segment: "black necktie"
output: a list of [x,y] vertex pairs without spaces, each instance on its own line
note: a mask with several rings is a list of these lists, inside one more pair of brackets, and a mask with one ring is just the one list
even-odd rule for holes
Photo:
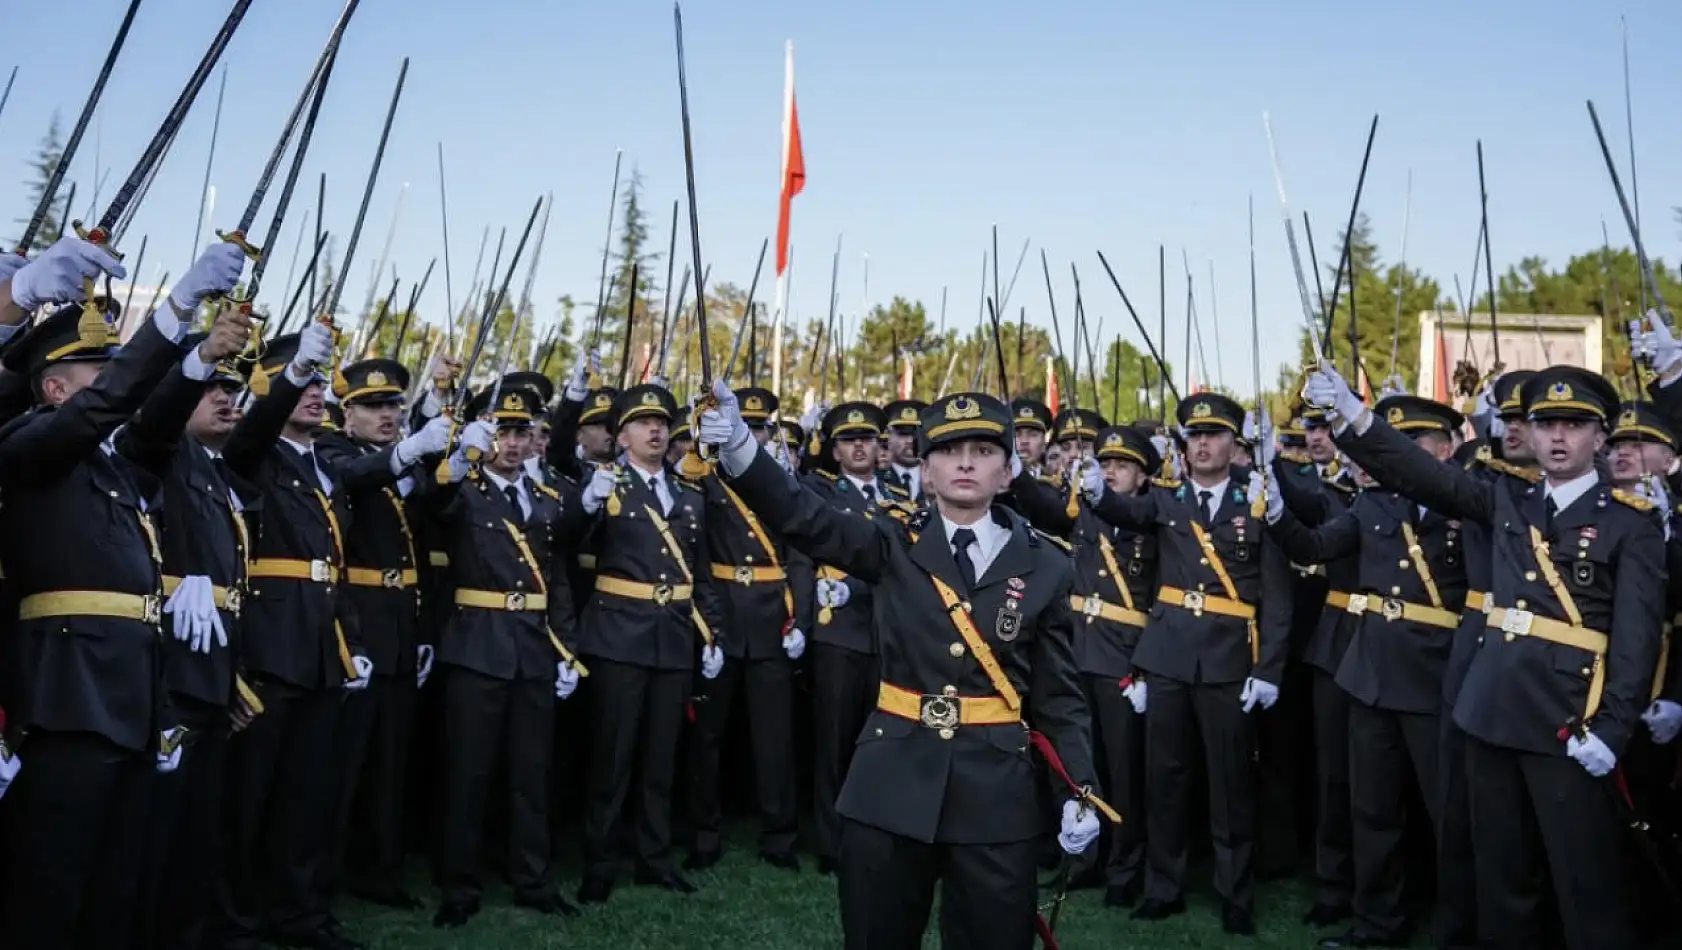
[[1544,536],[1552,536],[1555,517],[1558,513],[1558,506],[1555,500],[1552,496],[1548,496],[1545,500],[1545,509]]
[[955,550],[955,558],[959,572],[964,584],[966,593],[973,592],[976,585],[976,575],[974,563],[968,554],[969,548],[976,543],[977,539],[972,529],[959,527],[952,535],[952,543]]
[[523,524],[525,517],[520,501],[520,494],[518,488],[514,485],[509,485],[504,488],[504,493],[508,500],[513,510],[516,524]]
[[873,502],[875,499],[875,490],[872,484],[866,483],[860,488],[867,502]]
[[1213,496],[1212,492],[1207,490],[1200,490],[1198,493],[1199,507],[1199,518],[1201,523],[1207,526],[1212,522],[1212,513],[1210,509],[1210,503]]

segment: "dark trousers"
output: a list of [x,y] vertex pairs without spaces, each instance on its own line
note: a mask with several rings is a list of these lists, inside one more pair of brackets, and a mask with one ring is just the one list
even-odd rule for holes
[[350,795],[341,801],[350,823],[339,850],[345,857],[353,887],[368,892],[393,894],[402,890],[402,865],[405,852],[403,814],[406,797],[406,779],[411,743],[411,732],[418,691],[412,678],[375,677],[364,692],[363,752],[357,781],[346,780],[342,790]]
[[254,684],[266,709],[251,725],[230,739],[224,791],[224,868],[221,893],[223,942],[228,947],[253,947],[264,924],[281,936],[304,936],[325,925],[329,913],[319,888],[321,869],[330,849],[329,826],[338,772],[333,756],[335,728],[344,698],[341,687],[307,690],[271,680]]
[[[1104,823],[1105,842],[1075,859],[1081,866],[1101,864],[1106,887],[1124,887],[1144,880],[1147,813],[1145,716],[1135,712],[1115,677],[1086,674],[1082,676],[1093,729],[1092,745],[1107,802],[1124,817],[1121,826]],[[1066,798],[1066,790],[1058,802]]]
[[1272,708],[1252,710],[1256,740],[1257,837],[1256,860],[1259,872],[1269,879],[1293,874],[1300,856],[1304,822],[1303,807],[1313,793],[1307,756],[1314,730],[1310,666],[1293,658],[1287,662],[1278,700]]
[[690,671],[659,670],[593,658],[589,659],[594,734],[586,786],[585,842],[585,877],[613,879],[622,858],[618,825],[636,781],[636,861],[641,869],[657,874],[672,871],[670,852],[673,778],[686,705],[693,680]]
[[1352,701],[1349,716],[1350,777],[1355,886],[1352,905],[1356,931],[1365,936],[1390,939],[1400,938],[1406,925],[1404,890],[1406,879],[1409,784],[1417,784],[1434,828],[1440,811],[1437,805],[1440,792],[1438,765],[1440,730],[1437,714],[1403,714]]
[[364,689],[345,692],[333,729],[332,760],[334,767],[333,799],[327,818],[326,850],[319,869],[317,884],[324,906],[329,906],[341,883],[348,839],[367,832],[362,828],[351,829],[351,807],[362,779],[369,740],[375,720],[376,702],[374,694],[379,685],[372,680]]
[[151,782],[151,804],[146,826],[146,868],[141,877],[141,896],[137,918],[138,946],[163,950],[201,950],[216,918],[216,889],[222,876],[224,776],[230,725],[228,709],[180,695],[173,697],[174,709],[188,730],[177,770],[156,775]]
[[1548,756],[1497,747],[1467,737],[1467,778],[1470,787],[1478,890],[1478,925],[1483,946],[1495,950],[1524,950],[1553,944],[1545,883],[1551,878],[1563,942],[1571,950],[1636,946],[1632,898],[1634,857],[1624,836],[1629,833],[1613,807],[1614,777],[1593,778],[1575,761],[1563,755]]
[[1471,792],[1468,786],[1466,756],[1467,736],[1453,721],[1452,711],[1446,704],[1440,713],[1439,777],[1440,791],[1437,839],[1438,907],[1435,924],[1437,945],[1444,950],[1470,950],[1477,946],[1477,903],[1478,883],[1474,857],[1471,812]]
[[920,950],[938,883],[941,890],[940,932],[942,945],[950,950],[1029,950],[1035,939],[1037,844],[1033,841],[978,845],[956,845],[920,842],[843,818],[838,877],[845,950]]
[[1352,701],[1330,674],[1314,667],[1312,681],[1316,759],[1317,805],[1315,849],[1316,904],[1345,909],[1350,904],[1354,875],[1351,838],[1349,709]]
[[1210,834],[1215,856],[1214,887],[1223,900],[1244,909],[1254,909],[1253,861],[1255,822],[1254,726],[1240,704],[1241,683],[1192,685],[1165,677],[1150,677],[1146,718],[1147,808],[1147,898],[1167,902],[1183,899],[1187,860],[1187,802],[1193,765],[1191,757],[1201,735],[1208,777]]
[[815,748],[813,781],[816,852],[820,857],[835,859],[839,852],[840,824],[836,803],[858,739],[871,712],[875,708],[880,682],[878,657],[824,644],[813,644],[810,651],[813,693],[814,743]]
[[444,796],[440,874],[443,904],[472,905],[480,897],[479,859],[488,799],[496,781],[492,771],[500,761],[506,767],[507,823],[506,876],[517,896],[539,898],[549,894],[548,782],[555,699],[552,679],[501,680],[456,666],[441,666],[444,690]]
[[146,827],[150,784],[155,775],[155,755],[121,748],[95,734],[55,734],[37,730],[29,735],[17,752],[24,762],[5,799],[10,870],[0,921],[0,946],[22,950],[121,950],[131,946]]
[[798,828],[792,727],[793,703],[793,663],[785,655],[751,660],[727,659],[717,679],[702,681],[696,701],[696,723],[689,736],[687,761],[690,783],[690,810],[697,852],[715,852],[721,848],[720,753],[735,701],[745,692],[756,790],[761,821],[760,850],[764,853],[791,853]]

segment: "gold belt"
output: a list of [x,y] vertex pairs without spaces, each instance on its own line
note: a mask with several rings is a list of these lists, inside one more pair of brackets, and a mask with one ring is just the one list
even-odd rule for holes
[[1333,608],[1342,611],[1348,611],[1351,597],[1349,593],[1341,591],[1329,591],[1326,597],[1325,606]]
[[[212,586],[214,607],[224,610],[237,617],[241,614],[243,596],[240,590],[219,586]],[[165,575],[163,579],[163,592],[166,597],[174,594],[183,580],[181,576]]]
[[1459,627],[1460,613],[1439,608],[1407,602],[1393,597],[1382,597],[1361,593],[1348,595],[1344,609],[1353,614],[1376,614],[1391,622],[1403,620],[1450,630]]
[[1536,616],[1529,611],[1492,606],[1488,612],[1487,627],[1502,630],[1505,641],[1511,642],[1521,637],[1528,637],[1587,651],[1592,654],[1591,663],[1583,672],[1589,678],[1588,693],[1582,722],[1590,722],[1597,712],[1603,695],[1605,683],[1605,657],[1609,644],[1609,635],[1596,630],[1575,626],[1549,618]]
[[449,553],[445,551],[428,551],[428,560],[429,566],[439,568],[448,567],[450,563]]
[[1069,598],[1069,604],[1072,609],[1085,616],[1089,624],[1096,619],[1103,619],[1143,628],[1149,619],[1144,612],[1125,608],[1105,601],[1097,597],[1071,594]]
[[1488,609],[1488,595],[1481,591],[1469,591],[1466,596],[1464,610],[1487,613]]
[[579,554],[577,557],[578,566],[582,569],[588,571],[594,571],[597,567],[597,556],[594,554]]
[[1239,601],[1198,591],[1185,591],[1175,587],[1165,586],[1158,591],[1157,602],[1185,609],[1200,617],[1204,612],[1249,620],[1254,619],[1256,612],[1253,606]]
[[1020,715],[999,696],[959,697],[953,687],[945,687],[940,695],[922,694],[882,681],[879,686],[878,709],[891,715],[916,722],[928,728],[939,730],[942,738],[951,739],[957,726],[1012,724],[1021,722]]
[[390,589],[404,589],[416,586],[419,580],[418,571],[412,568],[398,569],[383,569],[348,567],[345,572],[347,582],[351,585],[361,587],[374,587]]
[[459,589],[454,592],[455,603],[459,606],[510,612],[540,612],[547,610],[547,594],[539,592],[505,592],[463,589]]
[[655,584],[633,581],[617,577],[604,575],[597,578],[595,588],[597,592],[625,598],[653,602],[662,606],[675,602],[688,602],[693,596],[693,587],[688,584]]
[[734,582],[745,585],[780,582],[786,580],[786,571],[780,566],[731,565],[714,562],[711,566],[711,574],[714,579]]
[[55,591],[26,596],[19,602],[19,620],[28,620],[75,616],[92,616],[137,621],[155,625],[161,624],[163,598],[159,596],[100,591]]
[[250,563],[248,577],[255,578],[287,579],[331,584],[337,582],[340,573],[334,565],[324,560],[307,560],[284,558],[259,558]]

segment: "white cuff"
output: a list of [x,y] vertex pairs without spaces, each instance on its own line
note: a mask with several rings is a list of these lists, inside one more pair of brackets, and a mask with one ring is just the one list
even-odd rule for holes
[[442,404],[435,389],[428,389],[420,405],[420,413],[423,418],[429,419],[437,417],[442,411]]
[[402,476],[413,463],[405,462],[402,456],[402,446],[400,442],[393,450],[390,457],[390,469],[394,475]]
[[741,475],[753,463],[761,448],[757,440],[751,436],[741,444],[721,450],[719,454],[720,460],[726,474],[732,477]]
[[307,387],[315,377],[314,370],[306,369],[300,375],[295,364],[289,362],[285,370],[285,378],[300,389]]
[[[1353,428],[1357,436],[1364,436],[1369,430],[1375,418],[1369,408],[1363,407],[1362,411],[1353,419],[1347,421],[1346,425]],[[1337,430],[1340,434],[1342,429]]]
[[166,301],[164,306],[159,307],[154,311],[153,318],[154,327],[167,339],[178,345],[186,334],[187,324],[176,316],[175,309],[172,301]]
[[202,382],[208,380],[215,371],[215,363],[205,363],[200,354],[198,347],[193,347],[183,359],[181,363],[181,372],[189,379]]

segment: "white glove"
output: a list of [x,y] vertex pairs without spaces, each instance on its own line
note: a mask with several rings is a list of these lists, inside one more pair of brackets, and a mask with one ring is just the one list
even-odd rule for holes
[[557,664],[557,675],[555,685],[555,694],[558,699],[564,700],[571,696],[577,688],[580,680],[579,673],[570,662],[560,660]]
[[1393,374],[1385,380],[1381,392],[1383,397],[1406,394],[1407,390],[1401,376],[1397,374]]
[[247,258],[242,248],[230,243],[222,242],[208,246],[200,257],[174,285],[168,301],[180,312],[193,314],[204,300],[225,295],[234,289],[242,275]]
[[1649,728],[1654,742],[1660,745],[1667,745],[1674,741],[1682,727],[1682,706],[1672,701],[1660,699],[1655,701],[1640,717]]
[[1063,806],[1058,843],[1067,854],[1079,854],[1085,851],[1099,836],[1101,828],[1098,816],[1092,808],[1074,800],[1067,800]]
[[481,455],[488,455],[495,441],[496,429],[494,425],[483,421],[475,420],[467,425],[461,432],[460,445],[463,452],[468,449],[477,449]]
[[1264,407],[1260,412],[1253,438],[1254,450],[1257,468],[1270,471],[1277,456],[1277,447],[1274,436],[1274,429],[1268,412]]
[[1487,429],[1489,439],[1494,440],[1498,440],[1504,437],[1506,429],[1505,422],[1497,415],[1489,417]]
[[361,655],[355,655],[351,660],[357,674],[356,678],[345,681],[344,688],[348,691],[360,691],[367,688],[371,681],[371,676],[374,667],[372,662],[368,657]]
[[592,373],[599,372],[600,358],[598,350],[590,349],[579,356],[567,381],[564,394],[565,399],[570,402],[581,402],[588,396],[589,390],[588,381]]
[[[1149,438],[1153,446],[1157,450],[1159,457],[1167,459],[1171,456],[1171,443],[1168,437],[1164,435],[1153,435]],[[1145,473],[1148,475],[1154,474],[1152,473]]]
[[315,367],[326,364],[331,360],[334,340],[334,331],[332,327],[318,320],[310,320],[301,332],[297,350],[290,365],[291,375],[295,377],[305,377],[314,371]]
[[751,431],[741,416],[737,399],[727,382],[721,378],[714,381],[714,396],[718,407],[701,411],[695,430],[696,438],[700,443],[728,450],[742,446],[752,439]]
[[160,733],[159,747],[156,756],[156,770],[161,773],[174,772],[180,765],[184,747],[184,739],[187,729],[181,726],[177,726]]
[[1309,375],[1303,396],[1313,405],[1331,409],[1346,421],[1353,422],[1365,408],[1359,397],[1351,391],[1347,383],[1329,361],[1322,359],[1317,370]]
[[11,295],[13,303],[24,311],[33,311],[44,304],[80,301],[85,297],[84,281],[108,273],[119,280],[125,278],[127,272],[119,260],[106,249],[80,239],[73,234],[61,238],[32,261],[23,266],[11,275]]
[[708,645],[703,648],[701,659],[703,677],[710,680],[716,678],[721,671],[724,661],[724,656],[720,648],[715,645]]
[[1135,713],[1141,715],[1146,714],[1148,697],[1148,686],[1144,680],[1130,679],[1122,691],[1125,698],[1129,700]]
[[16,253],[6,252],[0,252],[0,282],[11,278],[14,274],[28,263],[28,259]]
[[1668,492],[1660,478],[1652,475],[1647,475],[1640,478],[1635,482],[1634,489],[1635,493],[1653,503],[1665,519],[1668,541],[1668,516],[1671,510]]
[[787,656],[792,660],[798,660],[803,653],[806,645],[806,639],[802,631],[797,627],[793,627],[783,641],[783,647]]
[[601,509],[602,505],[615,492],[618,482],[618,473],[615,467],[607,465],[597,465],[594,470],[589,481],[582,492],[580,500],[583,509],[586,513],[593,514]]
[[435,657],[435,648],[429,644],[419,644],[417,648],[417,688],[423,687],[429,678],[432,671]]
[[0,798],[4,797],[6,791],[21,769],[21,757],[9,751],[5,754],[0,754]]
[[1012,481],[1023,473],[1023,466],[1019,455],[1013,450],[1010,455],[1010,474]]
[[1095,504],[1102,498],[1106,485],[1101,466],[1095,459],[1083,458],[1076,462],[1082,492],[1090,503]]
[[412,465],[426,455],[441,453],[447,449],[450,435],[454,425],[453,420],[446,416],[440,415],[428,421],[421,429],[398,442],[394,452],[403,468]]
[[828,607],[832,609],[837,609],[845,606],[850,601],[850,589],[846,582],[826,579],[819,579],[816,583],[817,600],[820,607]]
[[1655,371],[1662,377],[1667,377],[1682,364],[1682,344],[1677,341],[1662,317],[1656,310],[1648,310],[1646,323],[1652,326],[1650,330],[1644,328],[1642,321],[1631,321],[1629,326],[1633,352],[1636,356],[1650,361]]
[[214,603],[213,585],[207,576],[191,575],[183,578],[180,585],[164,604],[163,611],[173,617],[173,629],[176,639],[188,643],[192,652],[209,653],[213,639],[218,646],[227,647],[228,640],[220,615]]
[[1252,677],[1245,680],[1240,699],[1243,704],[1243,712],[1249,713],[1259,704],[1263,710],[1270,709],[1277,701],[1280,692],[1276,685]]
[[1277,522],[1284,512],[1284,504],[1282,496],[1276,485],[1270,484],[1260,469],[1250,472],[1247,488],[1248,498],[1253,499],[1259,496],[1265,496],[1266,504],[1266,519],[1269,524]]
[[1499,406],[1495,398],[1495,386],[1496,380],[1493,380],[1479,392],[1474,409],[1474,415],[1487,417],[1492,419],[1496,417],[1499,410]]
[[1596,736],[1590,731],[1585,739],[1573,735],[1567,739],[1566,750],[1569,756],[1578,762],[1591,776],[1600,777],[1607,775],[1615,768],[1617,759],[1610,749]]
[[801,428],[808,433],[816,431],[830,408],[827,403],[820,401],[807,410],[801,417],[800,422]]

